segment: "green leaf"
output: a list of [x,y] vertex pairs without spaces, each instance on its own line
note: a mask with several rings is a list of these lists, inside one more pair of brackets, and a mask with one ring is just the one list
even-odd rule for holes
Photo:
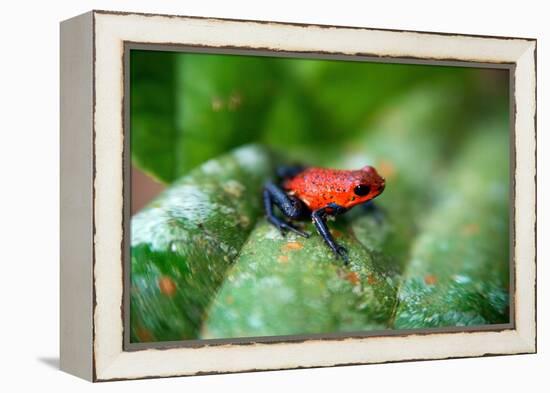
[[351,137],[356,137],[361,134],[365,126],[370,126],[382,110],[392,106],[395,97],[405,94],[428,81],[433,87],[453,81],[463,83],[469,78],[471,71],[465,68],[414,65],[341,61],[325,61],[301,60],[290,65],[294,80],[308,101],[313,102],[316,116],[323,116],[324,120],[321,126],[325,131],[323,135],[326,143],[334,144]]
[[[368,331],[392,328],[422,327],[505,322],[508,302],[507,249],[507,201],[499,200],[505,190],[508,164],[505,128],[489,126],[481,129],[470,126],[483,118],[507,118],[506,102],[484,105],[484,95],[472,90],[468,72],[459,72],[455,79],[442,76],[431,83],[412,83],[399,98],[392,93],[376,102],[367,100],[361,118],[359,106],[347,108],[346,96],[338,103],[310,93],[322,88],[316,83],[332,83],[330,78],[316,76],[317,65],[304,61],[292,72],[276,61],[269,66],[271,77],[292,76],[272,98],[270,88],[260,87],[256,99],[266,106],[233,114],[228,106],[236,85],[248,86],[237,73],[237,59],[229,76],[199,83],[201,67],[219,69],[215,62],[204,60],[189,62],[183,58],[177,62],[178,81],[194,88],[184,93],[188,100],[176,117],[189,133],[175,136],[171,148],[177,162],[187,168],[202,163],[206,157],[227,150],[236,141],[257,140],[280,149],[284,156],[310,164],[353,169],[371,163],[386,177],[386,190],[376,201],[383,215],[367,214],[359,206],[329,225],[350,252],[351,264],[347,267],[334,257],[309,223],[304,224],[313,235],[308,240],[289,234],[284,238],[264,220],[260,204],[262,182],[273,174],[273,158],[260,147],[249,147],[207,162],[185,175],[132,221],[132,268],[131,335],[134,342]],[[487,184],[504,180],[493,196],[475,194]],[[346,116],[354,117],[353,131],[335,132],[334,124],[345,124]],[[447,200],[458,200],[461,211],[452,212]],[[474,217],[485,217],[482,225],[470,225]],[[480,238],[471,238],[471,232],[478,231]]]
[[273,171],[272,160],[268,152],[256,146],[242,147],[218,159],[209,161],[178,181],[131,220],[131,341],[165,341],[195,338],[201,325],[204,310],[224,278],[224,273],[238,253],[261,213],[260,198],[262,184]]
[[233,148],[256,140],[259,127],[263,122],[277,89],[276,66],[271,62],[259,57],[222,55],[193,54],[177,58],[177,103],[176,121],[178,132],[178,138],[172,141],[176,150],[177,162],[176,176],[201,163]]
[[169,52],[137,51],[133,50],[130,53],[130,130],[132,163],[158,180],[164,182],[169,182],[175,178],[176,158],[173,141],[177,139],[177,131],[175,122],[176,104],[174,91],[175,77],[175,61],[177,54]]
[[[336,232],[338,241],[348,249],[351,263],[347,266],[333,254],[320,237],[315,235],[307,239],[290,234],[283,238],[278,230],[264,220],[260,220],[246,243],[210,308],[201,338],[218,338],[348,332],[383,329],[387,327],[395,301],[396,282],[386,270],[386,266],[377,263],[345,227]],[[310,223],[307,230],[314,231]]]
[[276,64],[257,57],[224,55],[192,54],[131,50],[131,126],[133,163],[164,183],[170,183],[198,165],[231,149],[256,140],[259,127],[263,122],[277,89]]
[[[320,156],[333,156],[341,151],[340,147],[363,134],[366,126],[370,127],[381,111],[390,106],[395,97],[429,81],[433,86],[452,83],[471,92],[475,90],[472,70],[466,68],[421,66],[304,59],[270,58],[263,57],[132,50],[130,64],[131,86],[131,130],[133,163],[162,182],[169,183],[205,161],[243,144],[259,142],[278,148],[283,148],[293,157],[305,157],[314,160]],[[480,100],[478,96],[458,103],[467,114],[484,108],[496,99]],[[445,99],[457,102],[451,92]]]
[[420,234],[414,241],[403,284],[399,293],[400,302],[395,319],[395,328],[409,328],[477,325],[509,322],[509,296],[508,292],[509,276],[508,208],[509,204],[508,157],[509,151],[506,122],[477,127],[477,133],[466,145],[449,171],[446,184],[441,184],[436,205],[426,218]]

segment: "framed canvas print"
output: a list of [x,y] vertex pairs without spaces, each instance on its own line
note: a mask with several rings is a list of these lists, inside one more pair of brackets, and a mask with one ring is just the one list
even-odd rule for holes
[[92,381],[112,380],[527,353],[536,352],[536,40],[528,39],[127,13],[93,11],[61,23],[61,369]]

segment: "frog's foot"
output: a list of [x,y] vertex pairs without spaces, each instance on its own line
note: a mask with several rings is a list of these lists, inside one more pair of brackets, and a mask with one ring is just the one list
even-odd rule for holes
[[348,263],[349,265],[349,259],[348,252],[346,248],[340,245],[336,245],[336,248],[333,250],[337,258],[341,258],[347,266]]

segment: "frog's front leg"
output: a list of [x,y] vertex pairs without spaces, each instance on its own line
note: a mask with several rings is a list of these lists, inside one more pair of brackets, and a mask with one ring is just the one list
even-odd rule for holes
[[273,205],[277,206],[285,216],[291,219],[296,219],[304,217],[307,212],[306,206],[297,198],[293,196],[289,196],[286,192],[272,182],[268,182],[264,187],[263,196],[264,207],[268,221],[278,228],[284,236],[286,230],[289,230],[297,234],[306,238],[310,236],[309,233],[302,231],[291,224],[281,219],[274,214],[273,209]]
[[341,206],[332,203],[325,207],[312,212],[312,220],[318,232],[326,243],[335,254],[338,257],[342,258],[345,264],[349,264],[349,259],[347,254],[347,250],[336,242],[331,234],[326,222],[326,217],[329,215],[336,215],[344,213],[347,210]]

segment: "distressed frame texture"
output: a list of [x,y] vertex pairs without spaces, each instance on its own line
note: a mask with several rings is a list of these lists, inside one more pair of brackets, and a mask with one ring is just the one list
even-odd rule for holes
[[[473,36],[360,28],[214,19],[176,16],[93,11],[61,23],[61,356],[61,369],[86,379],[95,381],[327,366],[536,352],[536,39]],[[163,348],[131,347],[124,338],[125,305],[124,294],[127,226],[129,189],[126,176],[128,169],[125,98],[125,54],[130,47],[161,47],[167,50],[290,55],[419,64],[447,64],[510,69],[513,107],[512,116],[512,218],[513,230],[512,253],[513,311],[510,325],[487,329],[409,332],[356,336],[301,337],[297,340],[255,340],[168,346]]]

